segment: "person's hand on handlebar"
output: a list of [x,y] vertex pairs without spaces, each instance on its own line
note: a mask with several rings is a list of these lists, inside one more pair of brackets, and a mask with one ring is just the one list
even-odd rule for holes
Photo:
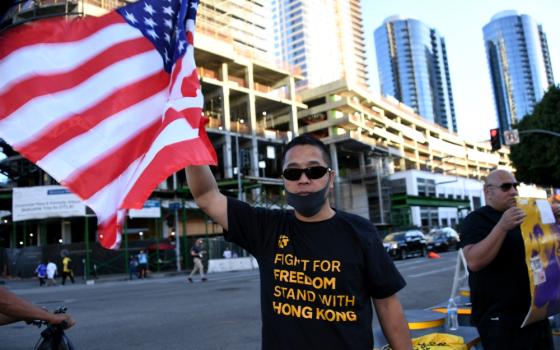
[[47,320],[46,321],[50,324],[59,324],[64,323],[64,328],[66,329],[70,328],[76,324],[75,320],[68,314],[51,314],[51,318]]
[[72,327],[75,323],[75,322],[70,315],[62,313],[58,314],[51,313],[44,309],[31,303],[24,299],[19,297],[7,289],[0,286],[0,325],[21,321],[25,321],[30,322],[36,320],[44,321],[53,324],[59,324],[66,321],[66,328]]

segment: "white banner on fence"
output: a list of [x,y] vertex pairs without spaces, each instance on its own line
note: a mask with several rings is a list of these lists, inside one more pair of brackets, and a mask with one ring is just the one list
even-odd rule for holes
[[140,209],[133,209],[129,210],[129,214],[128,214],[130,218],[161,218],[161,203],[156,200],[147,200],[144,205],[144,208]]
[[67,189],[61,186],[39,186],[35,187],[23,187],[13,189],[12,211],[13,221],[20,221],[32,219],[41,219],[51,217],[61,217],[84,216],[87,208],[81,199]]

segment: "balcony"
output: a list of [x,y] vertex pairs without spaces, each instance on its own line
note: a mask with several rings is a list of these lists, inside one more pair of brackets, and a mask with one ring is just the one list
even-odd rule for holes
[[78,4],[81,3],[83,8],[83,0],[36,0],[32,1],[20,1],[15,4],[7,6],[6,13],[0,26],[0,28],[6,28],[33,20],[58,16],[81,15],[78,11]]
[[267,129],[266,129],[262,127],[258,127],[257,130],[257,135],[265,138],[270,139],[282,141],[286,141],[286,143],[289,139],[289,133],[287,132],[277,130]]

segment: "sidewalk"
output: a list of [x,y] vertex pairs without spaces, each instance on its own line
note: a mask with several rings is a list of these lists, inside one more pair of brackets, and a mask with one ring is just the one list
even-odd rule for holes
[[[0,277],[0,286],[13,290],[44,288],[50,288],[46,286],[40,287],[38,279],[34,277],[28,278],[4,278]],[[86,281],[82,276],[75,276],[75,285],[98,284],[110,282],[130,281],[128,274],[120,273],[122,274],[113,274],[99,275],[98,279],[91,278]],[[183,271],[174,271],[152,272],[148,274],[146,280],[177,276],[186,276],[191,270],[185,270]],[[56,279],[57,285],[54,287],[61,286],[61,279],[58,275]],[[72,285],[72,284],[68,279],[65,286]],[[139,280],[136,276],[133,281]]]

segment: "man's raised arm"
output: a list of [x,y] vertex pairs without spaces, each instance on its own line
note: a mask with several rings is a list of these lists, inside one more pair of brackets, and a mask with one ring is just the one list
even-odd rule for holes
[[191,192],[198,206],[208,215],[225,229],[228,230],[227,209],[227,199],[224,195],[220,193],[217,184],[209,166],[190,166],[186,168],[186,175],[189,189]]

